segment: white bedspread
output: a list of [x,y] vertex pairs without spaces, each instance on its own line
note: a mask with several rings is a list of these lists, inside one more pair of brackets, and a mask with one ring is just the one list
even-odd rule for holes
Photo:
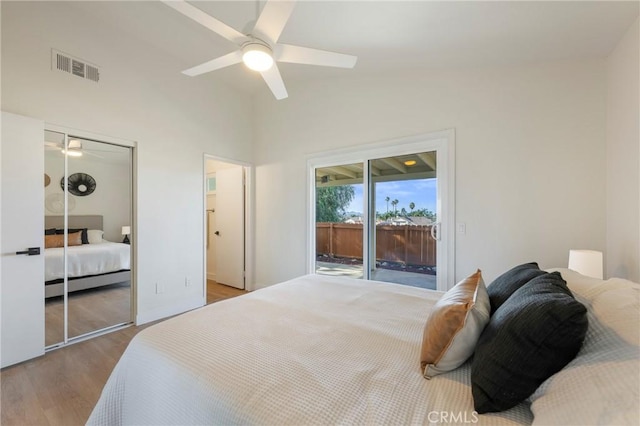
[[429,310],[442,293],[405,286],[337,277],[310,275],[190,312],[142,331],[132,341],[114,370],[88,422],[92,425],[145,424],[258,424],[281,425],[378,424],[395,425],[418,424],[531,424],[532,414],[524,403],[504,413],[478,415],[473,412],[469,365],[428,380],[421,376],[419,361],[422,332]]
[[[68,277],[71,278],[100,274],[118,271],[124,269],[130,269],[130,246],[126,244],[109,242],[105,242],[100,244],[86,244],[68,247]],[[64,248],[49,248],[45,250],[45,281],[53,280],[63,278],[63,272],[64,265],[63,258]]]

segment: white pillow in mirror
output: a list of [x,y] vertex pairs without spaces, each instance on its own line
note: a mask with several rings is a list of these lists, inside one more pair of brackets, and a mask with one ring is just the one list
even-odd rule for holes
[[87,231],[89,244],[98,244],[103,242],[102,238],[104,233],[102,230],[89,230]]

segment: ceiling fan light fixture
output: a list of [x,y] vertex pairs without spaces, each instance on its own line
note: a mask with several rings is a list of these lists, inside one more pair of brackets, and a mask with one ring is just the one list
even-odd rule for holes
[[69,156],[76,157],[80,157],[83,155],[82,150],[82,143],[80,140],[74,139],[70,139],[68,143],[67,150],[63,148],[61,149],[61,153]]
[[69,139],[68,144],[68,148],[71,149],[82,149],[82,143],[80,140],[76,139]]
[[408,161],[404,161],[404,165],[409,166],[413,166],[417,164],[416,160],[406,160]]
[[263,44],[252,42],[243,46],[243,54],[242,58],[243,62],[249,69],[260,72],[268,70],[272,67],[274,62],[271,49]]
[[[236,45],[239,49],[182,71],[185,75],[193,77],[237,64],[243,62],[247,68],[260,73],[276,100],[286,99],[288,95],[282,76],[276,62],[280,62],[343,68],[353,68],[357,60],[356,56],[293,45],[279,43],[280,37],[291,15],[297,0],[267,0],[249,33],[239,31],[184,0],[161,0],[164,4]],[[263,40],[253,35],[258,34]]]

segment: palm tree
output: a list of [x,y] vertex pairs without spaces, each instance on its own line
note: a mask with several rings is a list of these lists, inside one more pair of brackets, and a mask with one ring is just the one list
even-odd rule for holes
[[397,213],[397,211],[396,207],[399,202],[399,200],[395,199],[394,199],[391,203],[394,208],[394,213]]
[[385,200],[387,204],[387,214],[389,211],[389,204],[390,198],[388,195],[385,199]]
[[415,207],[415,203],[414,202],[410,202],[409,207],[411,211],[413,211]]

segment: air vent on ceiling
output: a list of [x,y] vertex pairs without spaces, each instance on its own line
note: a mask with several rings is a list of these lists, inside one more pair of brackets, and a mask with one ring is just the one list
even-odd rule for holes
[[56,70],[71,74],[76,76],[97,82],[99,81],[99,70],[98,66],[91,64],[84,60],[72,56],[52,48],[52,70]]

